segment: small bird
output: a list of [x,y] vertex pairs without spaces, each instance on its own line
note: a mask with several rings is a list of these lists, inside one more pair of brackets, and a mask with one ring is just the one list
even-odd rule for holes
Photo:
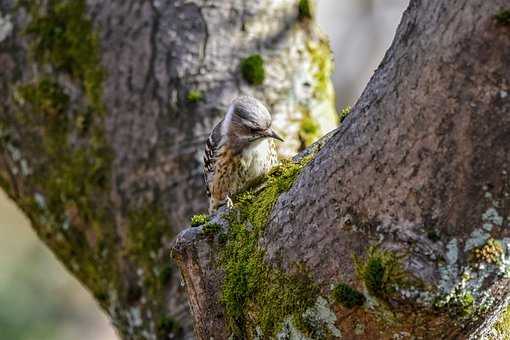
[[220,206],[225,204],[232,206],[231,196],[238,192],[245,187],[252,181],[262,175],[268,173],[270,169],[278,163],[276,150],[273,139],[284,140],[271,129],[271,116],[267,108],[258,100],[249,96],[240,96],[233,100],[228,108],[224,118],[213,129],[206,143],[204,159],[204,177],[210,202],[209,209],[210,214]]

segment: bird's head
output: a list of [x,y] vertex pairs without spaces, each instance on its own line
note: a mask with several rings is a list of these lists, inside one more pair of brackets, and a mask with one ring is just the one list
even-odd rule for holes
[[258,100],[249,96],[240,96],[233,100],[228,109],[222,124],[222,135],[227,137],[229,141],[237,144],[242,147],[248,144],[259,141],[266,138],[273,138],[282,141],[284,140],[274,132],[271,127],[271,116],[267,108]]

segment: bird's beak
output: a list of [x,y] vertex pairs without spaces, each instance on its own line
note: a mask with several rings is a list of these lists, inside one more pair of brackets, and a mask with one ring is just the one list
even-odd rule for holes
[[283,138],[278,135],[272,129],[268,129],[264,131],[264,136],[271,138],[273,138],[279,140],[283,142],[284,140]]

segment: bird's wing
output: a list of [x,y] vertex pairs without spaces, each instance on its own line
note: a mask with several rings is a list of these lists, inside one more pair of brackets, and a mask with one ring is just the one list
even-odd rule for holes
[[222,122],[219,122],[213,129],[207,140],[205,149],[204,158],[204,179],[206,187],[207,196],[210,197],[211,193],[210,192],[209,186],[213,178],[215,169],[215,165],[218,155],[219,150],[221,146],[221,126]]

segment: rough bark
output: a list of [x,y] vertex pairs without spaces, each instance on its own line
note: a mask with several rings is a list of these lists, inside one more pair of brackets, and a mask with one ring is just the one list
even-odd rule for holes
[[[212,238],[201,227],[183,231],[178,237],[174,249],[188,291],[199,339],[232,333],[250,338],[260,336],[266,321],[261,299],[266,293],[279,288],[288,300],[277,300],[288,308],[279,315],[270,314],[276,324],[265,328],[283,338],[298,338],[342,335],[349,339],[404,338],[479,338],[492,332],[491,328],[508,303],[509,290],[510,222],[510,85],[508,79],[510,67],[510,26],[508,2],[503,0],[487,1],[477,0],[448,2],[411,0],[398,29],[393,43],[345,123],[331,136],[298,175],[290,189],[279,196],[262,226],[255,222],[246,202],[238,203],[234,209],[240,218],[224,212],[223,232]],[[239,250],[232,251],[232,245],[241,249],[252,243],[235,239],[243,229],[255,231],[257,239],[255,249],[263,254],[263,261],[256,264],[292,278],[301,272],[310,279],[309,285],[319,289],[294,301],[280,281],[267,282],[266,269],[261,270],[260,278],[251,268],[256,261],[244,258]],[[236,276],[247,281],[245,293],[237,291],[238,309],[232,308],[230,283]]]
[[[218,122],[230,100],[241,93],[255,95],[267,103],[273,113],[275,127],[288,141],[279,152],[284,156],[292,154],[335,125],[334,96],[329,78],[331,58],[327,43],[317,30],[312,17],[298,9],[298,1],[188,1],[0,0],[0,185],[29,217],[36,232],[66,266],[92,292],[123,338],[191,337],[191,319],[177,272],[169,260],[169,243],[193,213],[207,210],[201,174],[203,145],[209,131]],[[259,53],[264,61],[265,79],[261,86],[248,76],[243,77],[240,68],[243,58]],[[261,72],[260,67],[247,72]]]

